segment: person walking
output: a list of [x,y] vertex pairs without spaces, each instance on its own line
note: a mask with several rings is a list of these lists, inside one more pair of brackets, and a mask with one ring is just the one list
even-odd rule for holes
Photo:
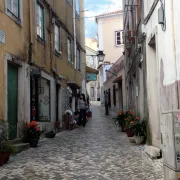
[[86,125],[86,109],[87,103],[86,102],[85,95],[83,94],[81,94],[80,99],[78,101],[78,109],[80,113],[79,121],[79,125],[81,125],[82,124],[84,128]]
[[109,101],[108,92],[106,90],[104,93],[105,98],[104,96],[105,108],[105,115],[109,115],[109,109],[108,111]]

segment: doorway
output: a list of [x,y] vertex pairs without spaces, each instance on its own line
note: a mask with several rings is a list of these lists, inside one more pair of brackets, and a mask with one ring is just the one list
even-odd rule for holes
[[59,97],[60,85],[58,84],[56,84],[56,122],[58,122],[59,118],[59,104],[60,100]]
[[119,109],[122,109],[123,111],[123,97],[122,86],[122,82],[121,80],[118,84],[119,96]]
[[9,63],[8,66],[8,99],[8,121],[9,125],[8,130],[8,136],[10,140],[17,138],[17,124],[18,100],[18,67],[13,65]]

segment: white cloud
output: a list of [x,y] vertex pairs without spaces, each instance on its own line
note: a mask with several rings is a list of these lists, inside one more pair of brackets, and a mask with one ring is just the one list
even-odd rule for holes
[[[122,0],[104,0],[104,4],[100,4],[99,2],[99,5],[96,1],[96,4],[92,5],[92,3],[89,7],[87,4],[86,9],[90,11],[86,11],[85,13],[86,29],[86,35],[88,34],[92,34],[93,32],[91,31],[94,31],[94,27],[93,27],[95,23],[95,16],[105,13],[111,12],[122,9]],[[95,0],[97,1],[99,0]]]

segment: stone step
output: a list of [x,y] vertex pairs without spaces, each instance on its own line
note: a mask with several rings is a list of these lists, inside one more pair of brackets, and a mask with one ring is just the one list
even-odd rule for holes
[[145,150],[144,150],[146,154],[148,154],[151,159],[158,159],[162,157],[161,149],[157,148],[158,147],[150,146],[146,145],[145,148]]
[[30,144],[28,143],[21,143],[17,144],[13,144],[13,145],[15,152],[14,153],[16,154],[26,150],[30,148]]
[[22,138],[20,139],[21,138],[17,138],[13,140],[8,140],[9,143],[13,145],[14,144],[19,144],[23,142]]

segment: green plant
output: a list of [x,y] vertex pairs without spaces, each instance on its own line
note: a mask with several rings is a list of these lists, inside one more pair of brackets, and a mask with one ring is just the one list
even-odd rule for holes
[[0,148],[0,152],[5,152],[14,153],[15,152],[15,148],[10,144],[6,142],[7,143],[1,143]]
[[146,132],[146,121],[144,120],[142,121],[137,121],[132,125],[133,131],[135,136],[145,136],[145,138],[147,133]]
[[36,121],[32,121],[32,122],[26,125],[24,139],[23,141],[27,143],[28,143],[33,139],[39,139],[41,134],[41,132]]

